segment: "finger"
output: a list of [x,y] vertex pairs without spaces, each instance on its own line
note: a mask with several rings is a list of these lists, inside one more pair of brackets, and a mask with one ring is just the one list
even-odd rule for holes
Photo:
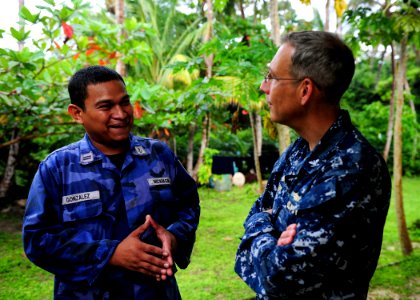
[[[163,257],[169,257],[171,256],[172,248],[171,239],[166,229],[160,225],[149,215],[147,215],[146,218],[150,223],[153,228],[156,232],[159,239],[162,243]],[[172,265],[172,259],[171,257],[170,262]]]
[[146,217],[146,221],[136,229],[135,230],[131,232],[130,236],[137,237],[141,234],[146,231],[149,226],[150,228],[150,220],[149,222],[147,218]]
[[167,271],[167,275],[169,276],[173,276],[173,272],[172,268],[168,268]]
[[162,227],[151,217],[153,216],[147,215],[146,217],[146,221],[147,220],[149,221],[151,226],[156,230],[158,230]]
[[135,267],[131,268],[136,271],[144,273],[148,275],[155,276],[159,276],[168,274],[167,273],[168,264],[163,261],[158,262],[159,260],[158,261],[154,260],[155,258],[151,256],[151,257],[146,258],[149,260],[140,261],[142,262],[137,262]]
[[292,237],[281,237],[278,241],[277,245],[279,246],[283,246],[288,245],[292,243],[293,239]]
[[277,245],[282,246],[287,245],[293,242],[294,238],[296,234],[296,224],[292,224],[288,226],[285,231],[282,232],[278,240]]
[[134,268],[130,270],[135,271],[155,278],[160,277],[160,273],[158,270],[157,272],[153,271],[150,269],[146,267],[136,267],[138,268]]
[[277,245],[282,246],[290,244],[293,240],[292,236],[286,232],[283,232],[279,239],[278,238],[278,242]]

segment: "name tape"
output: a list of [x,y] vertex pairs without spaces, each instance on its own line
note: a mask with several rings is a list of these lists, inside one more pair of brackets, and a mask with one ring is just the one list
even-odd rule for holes
[[100,199],[100,195],[99,190],[95,191],[89,192],[75,194],[63,196],[62,199],[62,205],[64,205],[82,202],[92,200]]
[[149,186],[167,185],[169,185],[171,182],[169,177],[164,177],[160,178],[149,178],[148,180]]

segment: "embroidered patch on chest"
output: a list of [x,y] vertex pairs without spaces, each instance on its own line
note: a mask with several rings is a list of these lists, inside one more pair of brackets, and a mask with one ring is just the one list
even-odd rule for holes
[[146,150],[141,146],[137,146],[136,145],[135,150],[138,155],[142,155],[142,156],[147,154]]
[[168,185],[172,183],[171,182],[169,177],[164,177],[160,178],[151,178],[147,179],[150,186]]
[[72,204],[75,203],[87,201],[92,200],[100,199],[100,194],[98,189],[97,191],[87,192],[69,195],[63,196],[62,199],[62,205]]
[[89,153],[85,153],[81,155],[80,159],[81,163],[89,163],[93,161],[94,159],[94,157],[93,152],[87,152]]

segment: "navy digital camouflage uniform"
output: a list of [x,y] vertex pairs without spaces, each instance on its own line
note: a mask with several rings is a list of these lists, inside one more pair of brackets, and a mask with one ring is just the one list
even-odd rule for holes
[[[245,230],[236,257],[235,271],[257,294],[257,299],[366,299],[369,282],[376,268],[382,242],[383,229],[390,201],[390,179],[387,167],[382,158],[352,124],[347,111],[342,110],[338,119],[326,133],[315,148],[311,152],[306,141],[300,138],[290,146],[275,164],[264,192],[253,206],[244,224]],[[277,241],[281,233],[289,224],[297,223],[296,236],[291,244],[284,246],[277,246]],[[272,208],[272,215],[265,211]]]
[[[195,181],[191,178],[170,149],[161,141],[130,136],[131,145],[121,169],[117,169],[105,155],[93,146],[87,135],[83,139],[53,152],[41,163],[31,186],[24,218],[23,231],[24,248],[29,260],[55,275],[54,295],[56,299],[181,299],[174,276],[158,283],[154,278],[107,264],[118,244],[137,227],[144,223],[146,215],[150,214],[158,223],[174,234],[178,242],[177,254],[174,259],[179,268],[186,268],[189,263],[199,219],[200,207]],[[151,234],[150,243],[154,242]]]

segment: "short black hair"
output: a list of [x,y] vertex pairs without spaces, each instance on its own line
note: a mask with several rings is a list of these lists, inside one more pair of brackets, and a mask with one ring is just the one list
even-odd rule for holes
[[89,66],[84,68],[77,71],[71,78],[68,85],[68,90],[70,98],[71,103],[76,105],[84,110],[85,107],[84,102],[88,96],[87,87],[92,84],[94,85],[100,83],[106,82],[114,80],[120,80],[125,86],[125,83],[121,75],[116,71],[106,67],[102,66]]

